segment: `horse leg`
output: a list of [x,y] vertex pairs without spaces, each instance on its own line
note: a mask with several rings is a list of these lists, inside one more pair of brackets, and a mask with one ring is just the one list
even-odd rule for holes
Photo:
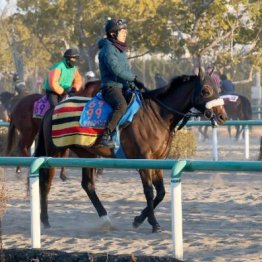
[[230,140],[232,137],[231,126],[228,126],[227,128]]
[[50,190],[53,178],[55,175],[55,168],[53,167],[54,168],[46,169],[41,168],[39,172],[40,173],[39,177],[40,185],[40,196],[41,212],[40,217],[43,224],[45,228],[49,228],[51,227],[49,223],[48,216],[48,194]]
[[99,177],[99,175],[103,175],[103,168],[98,168],[96,169],[96,173]]
[[262,135],[260,138],[260,150],[259,154],[258,161],[262,160]]
[[235,140],[238,141],[241,135],[242,131],[242,126],[235,126],[236,130]]
[[[63,182],[64,181],[68,180],[68,178],[65,173],[65,167],[61,167],[60,174],[60,178]],[[61,158],[62,157],[64,158],[69,157],[69,149],[64,150],[61,154]]]
[[97,172],[98,177],[99,176],[103,175],[103,168],[98,168],[96,174]]
[[198,129],[200,133],[203,137],[203,141],[206,141],[204,140],[209,139],[208,130],[208,126],[206,126],[205,125],[204,130],[203,132],[203,127],[201,126],[200,125]]
[[85,191],[90,199],[98,214],[100,218],[104,220],[105,223],[110,223],[110,219],[108,218],[106,209],[105,209],[97,195],[95,189],[95,169],[93,168],[82,168],[82,181],[81,183],[82,187]]
[[[29,157],[31,155],[30,152],[30,148],[32,145],[36,135],[36,132],[31,131],[33,132],[30,133],[26,132],[26,133],[21,132],[24,130],[22,130],[21,129],[18,143],[18,147],[20,151],[22,156],[27,157]],[[22,167],[18,166],[16,168],[16,173],[21,173],[21,168]]]
[[[148,222],[152,225],[152,232],[160,232],[161,230],[160,226],[157,221],[154,214],[154,210],[159,203],[164,199],[165,193],[165,189],[163,179],[163,174],[162,170],[151,170],[151,171],[154,176],[152,182],[148,179],[144,179],[144,177],[142,174],[141,177],[147,202],[147,207],[142,211],[140,215],[134,218],[133,227],[137,228],[138,227],[143,223],[146,218],[148,218]],[[153,184],[156,190],[156,196],[154,199],[154,196],[152,184]]]

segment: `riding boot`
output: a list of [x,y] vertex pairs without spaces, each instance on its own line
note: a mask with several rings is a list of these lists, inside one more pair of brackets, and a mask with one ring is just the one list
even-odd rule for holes
[[101,138],[100,137],[100,141],[98,143],[99,146],[102,146],[110,148],[114,148],[115,145],[112,139],[111,132],[108,128],[106,128]]

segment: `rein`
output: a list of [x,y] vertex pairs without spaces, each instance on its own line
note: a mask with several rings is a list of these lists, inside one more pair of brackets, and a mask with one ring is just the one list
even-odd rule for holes
[[[191,117],[197,117],[202,115],[202,113],[195,113],[190,111],[186,113],[182,113],[182,112],[172,108],[168,106],[158,99],[156,98],[152,98],[152,100],[153,100],[168,111],[172,113],[173,114],[177,114],[183,117],[181,122],[177,130],[181,130],[184,127]],[[143,86],[143,88],[145,91],[149,91],[149,89],[147,87]]]
[[[170,112],[174,114],[177,114],[184,117],[189,115],[189,113],[183,113],[172,108],[168,106],[158,99],[156,98],[150,98],[153,100],[163,107],[164,108]],[[199,112],[198,115],[195,115],[198,113],[196,113],[190,112],[191,113],[190,116],[190,117],[201,116],[201,112],[200,114]],[[147,87],[143,86],[143,89],[146,91],[150,91]]]
[[[156,98],[152,98],[152,100],[153,100],[168,111],[172,113],[173,114],[177,114],[183,117],[181,122],[177,130],[180,130],[184,127],[191,117],[198,117],[202,115],[202,113],[198,112],[200,113],[190,111],[186,113],[182,113],[182,112],[172,108],[165,104],[163,102]],[[208,109],[212,109],[213,103],[216,104],[218,99],[213,100],[208,102],[206,108]],[[209,120],[211,121],[211,125],[214,126],[218,125],[217,124],[214,116],[211,116]],[[144,86],[143,85],[143,89],[146,91],[149,91],[149,89]]]
[[154,102],[155,101],[164,108],[170,112],[174,114],[177,114],[183,117],[181,122],[177,130],[181,130],[184,127],[191,117],[197,117],[202,115],[202,113],[195,113],[190,111],[186,113],[183,113],[172,108],[168,106],[158,99],[157,98],[153,98]]

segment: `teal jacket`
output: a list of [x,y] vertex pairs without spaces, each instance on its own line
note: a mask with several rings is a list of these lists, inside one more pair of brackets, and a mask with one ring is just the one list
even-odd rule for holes
[[127,55],[126,53],[121,51],[113,45],[111,41],[106,38],[102,38],[98,43],[98,46],[100,50],[98,58],[99,60],[99,64],[101,83],[102,88],[108,86],[115,86],[121,88],[128,88],[128,82],[133,82],[135,78],[131,71],[130,64],[129,66]]

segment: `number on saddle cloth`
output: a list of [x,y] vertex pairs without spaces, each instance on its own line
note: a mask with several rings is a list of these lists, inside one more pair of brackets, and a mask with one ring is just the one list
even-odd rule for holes
[[239,96],[238,95],[234,95],[228,94],[229,95],[224,95],[220,96],[220,98],[229,100],[231,102],[236,102],[238,100]]
[[33,116],[33,118],[43,118],[43,117],[50,107],[49,101],[48,100],[45,94],[43,97],[42,97],[34,103]]
[[[112,113],[112,109],[110,105],[105,102],[102,96],[101,92],[100,92],[86,104],[81,114],[80,120],[80,124],[83,128],[84,127],[105,128],[106,125],[110,114]],[[132,122],[133,117],[135,114],[139,109],[141,105],[141,102],[140,97],[138,92],[135,92],[132,100],[128,106],[126,113],[123,115],[119,122],[118,126],[122,126],[128,122]]]

